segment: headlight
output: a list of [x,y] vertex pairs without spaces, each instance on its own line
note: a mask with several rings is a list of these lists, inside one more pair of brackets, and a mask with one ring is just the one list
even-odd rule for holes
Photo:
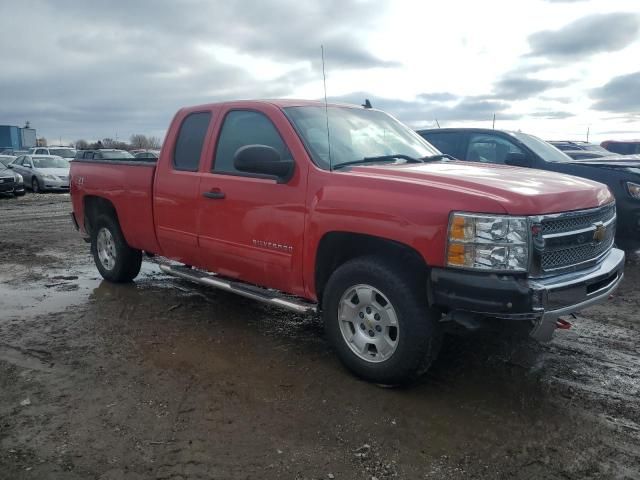
[[447,265],[453,267],[486,270],[519,271],[527,271],[529,258],[529,229],[527,219],[523,217],[499,216],[459,213],[453,213],[450,218],[448,234],[447,255]]
[[19,173],[15,173],[14,176],[16,184],[17,183],[23,183],[23,177]]
[[635,183],[631,182],[626,182],[627,189],[629,193],[632,197],[636,199],[640,199],[640,184]]
[[59,179],[57,176],[49,174],[44,174],[43,177],[46,180],[58,181]]

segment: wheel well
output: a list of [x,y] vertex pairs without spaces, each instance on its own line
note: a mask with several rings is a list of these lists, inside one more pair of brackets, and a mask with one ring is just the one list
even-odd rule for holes
[[321,239],[316,258],[315,281],[315,288],[319,303],[322,303],[322,296],[326,283],[333,272],[341,265],[348,261],[358,257],[374,255],[386,258],[393,259],[394,263],[401,263],[405,265],[407,270],[415,274],[426,286],[427,276],[427,264],[419,253],[410,246],[391,240],[369,235],[344,232],[329,232]]
[[91,236],[92,227],[96,219],[101,215],[108,215],[118,221],[118,218],[116,210],[112,202],[104,198],[95,196],[88,196],[84,198],[84,224],[86,232]]

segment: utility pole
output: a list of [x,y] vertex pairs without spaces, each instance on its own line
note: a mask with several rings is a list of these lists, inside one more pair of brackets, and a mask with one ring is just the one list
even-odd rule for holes
[[493,116],[492,129],[495,129],[495,123],[496,115],[494,112]]
[[588,126],[587,131],[586,137],[586,141],[589,142],[590,126]]

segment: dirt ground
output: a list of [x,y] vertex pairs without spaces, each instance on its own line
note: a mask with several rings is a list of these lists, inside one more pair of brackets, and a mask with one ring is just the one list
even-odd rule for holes
[[550,345],[510,342],[486,333],[447,337],[439,361],[418,385],[402,389],[386,389],[355,379],[339,363],[322,338],[322,326],[315,318],[306,318],[163,276],[155,264],[147,263],[135,284],[115,286],[100,280],[86,245],[70,225],[68,194],[27,195],[20,199],[0,198],[0,479],[385,479],[536,478],[553,479],[620,478],[640,479],[640,332],[638,328],[640,261],[637,253],[629,252],[625,280],[617,295],[606,304],[583,311],[570,331],[559,331]]

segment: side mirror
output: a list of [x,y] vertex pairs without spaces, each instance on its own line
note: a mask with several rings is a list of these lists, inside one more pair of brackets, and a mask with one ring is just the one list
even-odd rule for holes
[[14,165],[13,164],[9,164],[8,163],[7,168],[12,169],[14,168]]
[[529,168],[531,167],[531,162],[529,158],[524,153],[513,152],[506,155],[505,164],[512,166],[526,167]]
[[263,145],[248,145],[238,149],[234,156],[234,167],[239,171],[250,173],[266,175],[277,177],[279,183],[285,183],[292,177],[294,169],[294,162],[290,159],[282,159],[278,151],[269,146]]

